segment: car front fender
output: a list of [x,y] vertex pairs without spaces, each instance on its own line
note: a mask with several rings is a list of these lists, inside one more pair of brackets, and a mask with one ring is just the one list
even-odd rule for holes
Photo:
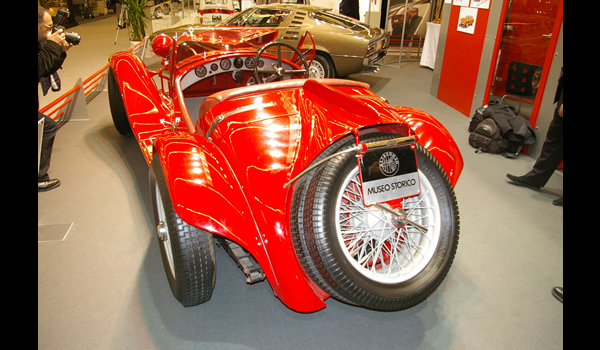
[[139,144],[146,161],[150,164],[152,157],[152,141],[156,135],[161,134],[170,129],[161,119],[172,123],[174,112],[173,104],[167,103],[158,91],[149,72],[143,62],[136,56],[127,52],[120,52],[109,56],[109,62],[116,79],[126,113],[133,132]]

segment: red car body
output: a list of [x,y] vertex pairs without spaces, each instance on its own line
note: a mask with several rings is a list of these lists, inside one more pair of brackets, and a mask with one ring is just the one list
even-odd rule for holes
[[[341,79],[294,79],[228,89],[230,81],[215,79],[219,85],[204,94],[211,94],[201,105],[196,123],[181,102],[183,94],[178,87],[183,76],[201,65],[217,61],[221,57],[234,57],[246,54],[243,49],[233,52],[216,51],[175,63],[176,45],[185,39],[180,37],[174,42],[166,38],[155,38],[154,49],[166,56],[167,62],[169,91],[160,88],[152,78],[160,73],[149,71],[141,60],[132,54],[123,52],[112,55],[109,60],[120,90],[131,128],[148,163],[155,157],[159,157],[175,210],[182,220],[201,229],[234,241],[250,252],[262,268],[276,296],[291,309],[302,312],[312,312],[326,307],[324,300],[329,296],[308,277],[295,254],[289,228],[289,213],[294,184],[286,188],[284,184],[302,171],[328,146],[347,135],[358,135],[368,129],[392,130],[403,135],[414,135],[438,160],[454,187],[463,167],[461,154],[450,133],[433,117],[422,111],[407,107],[394,107],[369,90],[369,84]],[[211,34],[203,31],[201,40],[213,43],[215,48],[227,45],[244,47],[244,43],[268,43],[277,36],[274,30],[244,28],[239,30],[216,30]]]

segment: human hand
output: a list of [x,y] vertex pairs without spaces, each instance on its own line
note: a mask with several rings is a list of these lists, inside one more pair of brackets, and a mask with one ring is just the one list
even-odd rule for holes
[[58,29],[58,30],[54,32],[47,35],[47,40],[56,42],[62,48],[64,52],[68,51],[73,45],[65,41],[65,34],[63,33],[63,29]]
[[560,117],[563,117],[563,105],[565,104],[561,104],[559,108],[559,109],[558,113]]

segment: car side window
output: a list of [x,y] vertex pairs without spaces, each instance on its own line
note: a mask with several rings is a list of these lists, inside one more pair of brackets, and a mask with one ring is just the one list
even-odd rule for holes
[[231,17],[227,20],[226,25],[231,26],[244,26],[248,18],[252,15],[254,11],[250,10],[251,11],[247,11],[239,13]]
[[353,28],[358,24],[345,17],[329,12],[321,11],[318,12],[312,12],[310,15],[313,19],[327,23],[337,26],[341,28]]
[[276,27],[282,24],[286,19],[290,15],[291,11],[271,9],[258,9],[254,11],[249,12],[247,16],[242,16],[236,17],[236,19],[228,22],[228,25],[248,26],[257,27]]

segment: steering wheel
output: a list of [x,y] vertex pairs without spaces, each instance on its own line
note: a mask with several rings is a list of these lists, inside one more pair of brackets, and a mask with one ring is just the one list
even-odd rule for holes
[[[300,73],[304,73],[305,78],[309,78],[308,69],[308,64],[302,53],[291,45],[283,42],[271,42],[260,49],[255,57],[253,71],[256,84],[271,82],[277,80],[283,80],[284,75],[288,75]],[[283,69],[281,47],[285,46],[293,51],[301,58],[304,69],[296,70],[295,69],[287,70]],[[265,50],[273,46],[277,46],[277,64],[271,62],[272,68],[263,67],[262,69],[258,69],[258,63],[261,56]],[[270,76],[263,82],[259,74],[270,74]]]

